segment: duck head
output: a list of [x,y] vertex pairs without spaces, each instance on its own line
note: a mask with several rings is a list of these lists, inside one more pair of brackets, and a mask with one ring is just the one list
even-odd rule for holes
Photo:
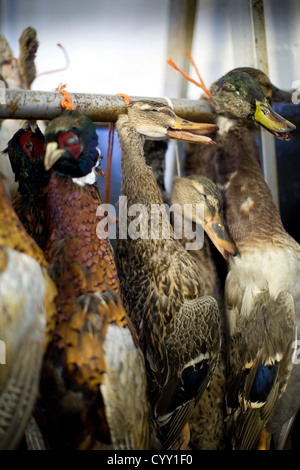
[[214,124],[196,123],[178,117],[170,106],[149,100],[130,102],[127,106],[127,113],[129,121],[136,131],[149,139],[164,139],[169,138],[191,142],[209,144],[214,144],[214,141],[206,135],[216,131],[218,127]]
[[[179,177],[174,177],[172,193],[172,204],[179,204],[185,216],[197,223],[201,224],[208,236],[225,259],[230,255],[235,256],[237,253],[237,249],[229,234],[224,222],[223,209],[223,200],[220,192],[216,185],[209,179],[203,176],[197,175],[193,175],[185,178]],[[196,209],[196,204],[204,204],[204,218],[198,216]]]
[[46,145],[46,149],[44,163],[46,171],[52,169],[57,172],[73,178],[78,178],[88,175],[97,164],[99,159],[99,150],[97,149],[98,141],[98,137],[95,126],[89,118],[78,111],[74,110],[64,110],[60,116],[52,120],[45,133]]
[[256,81],[260,84],[264,94],[270,103],[275,102],[291,102],[292,96],[292,92],[280,89],[273,84],[271,82],[268,76],[262,71],[256,68],[248,67],[239,67],[231,71],[233,72],[242,72],[246,73]]
[[296,129],[295,125],[285,119],[274,111],[271,107],[267,99],[261,86],[255,78],[248,73],[235,68],[212,85],[210,90],[212,95],[210,102],[215,111],[219,114],[230,116],[228,117],[251,119],[266,129],[278,138],[282,140],[291,140],[290,132]]

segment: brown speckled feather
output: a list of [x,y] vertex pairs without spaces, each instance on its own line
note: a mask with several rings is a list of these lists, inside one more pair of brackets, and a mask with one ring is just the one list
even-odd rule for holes
[[[71,268],[70,279],[70,286],[74,287],[73,283],[78,277],[78,270],[82,269],[86,271],[86,275],[82,277],[83,286],[76,289],[77,295],[83,292],[105,291],[108,286],[117,293],[120,293],[120,286],[111,246],[108,238],[103,240],[98,238],[96,228],[101,219],[96,214],[97,209],[101,202],[100,194],[96,185],[87,185],[83,187],[73,183],[72,179],[54,174],[52,174],[47,190],[48,194],[47,206],[49,238],[45,248],[45,252],[48,258],[52,260],[58,258],[60,249],[64,251],[63,257],[64,263],[72,265],[75,270],[73,278]],[[70,245],[64,249],[63,244]]]
[[39,195],[30,195],[26,196],[24,195],[20,196],[13,200],[12,204],[14,209],[18,216],[23,226],[26,230],[30,237],[34,239],[38,246],[44,249],[48,237],[45,217],[46,199],[46,194],[41,194]]
[[[117,264],[121,282],[122,294],[126,308],[137,329],[140,343],[146,359],[148,378],[148,393],[157,427],[157,448],[172,448],[208,383],[215,368],[219,350],[219,313],[215,298],[203,296],[204,290],[204,282],[196,262],[175,238],[167,216],[164,210],[159,218],[151,217],[151,205],[163,205],[162,197],[151,168],[147,166],[144,157],[144,136],[134,128],[143,123],[143,117],[131,122],[129,117],[121,115],[116,124],[122,149],[122,192],[127,198],[128,209],[132,204],[142,204],[148,218],[146,224],[140,224],[140,238],[129,237],[125,238],[119,237],[117,244]],[[151,222],[162,230],[157,238],[150,237]],[[129,228],[135,217],[128,216],[127,223]],[[192,387],[187,387],[185,382],[191,379]],[[196,380],[204,379],[200,386]],[[151,103],[151,109],[156,107],[156,103]],[[148,124],[145,116],[144,127]],[[135,102],[129,112],[134,110]],[[159,111],[156,115],[159,123]],[[143,104],[138,104],[143,111]]]

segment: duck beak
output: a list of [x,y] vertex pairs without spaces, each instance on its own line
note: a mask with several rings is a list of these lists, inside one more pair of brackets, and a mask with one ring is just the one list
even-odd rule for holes
[[215,246],[226,260],[230,255],[235,256],[237,255],[238,251],[233,241],[229,235],[227,230],[224,225],[219,214],[215,214],[213,218],[209,220],[204,220],[204,229],[207,234]]
[[254,116],[254,120],[265,128],[279,139],[288,141],[291,139],[290,132],[296,129],[296,126],[278,114],[272,109],[267,100],[264,101],[264,102],[256,100],[256,108]]
[[56,142],[49,142],[46,146],[46,148],[44,160],[44,166],[46,170],[46,171],[50,170],[53,166],[65,152],[65,149],[58,149],[58,143]]
[[219,128],[214,124],[206,123],[197,123],[186,120],[176,116],[175,122],[172,126],[168,128],[167,132],[168,136],[174,139],[181,140],[188,142],[200,143],[209,144],[215,144],[215,142],[210,138],[205,135],[214,132]]

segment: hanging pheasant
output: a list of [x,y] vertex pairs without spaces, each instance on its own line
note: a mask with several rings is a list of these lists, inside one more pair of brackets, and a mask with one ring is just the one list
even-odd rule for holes
[[49,176],[44,167],[45,139],[43,134],[35,121],[26,121],[23,125],[14,135],[8,143],[8,148],[3,152],[8,153],[11,166],[15,176],[15,180],[18,185],[18,191],[19,195],[13,202],[13,207],[29,235],[36,241],[39,246],[43,249],[47,238],[45,215],[46,199],[46,195],[44,190],[49,180]]
[[37,417],[49,448],[82,449],[144,449],[149,447],[148,403],[146,397],[146,382],[143,357],[138,347],[134,330],[127,316],[120,297],[120,286],[111,246],[107,237],[98,238],[96,231],[99,219],[96,214],[101,199],[96,180],[96,168],[99,163],[98,138],[95,127],[91,120],[76,110],[63,110],[60,117],[53,120],[46,131],[45,169],[50,170],[50,179],[47,189],[47,215],[49,236],[45,249],[53,277],[59,287],[59,294],[57,299],[58,319],[55,339],[49,349],[42,372],[41,397],[37,409]]
[[0,366],[0,449],[13,449],[18,446],[31,415],[38,390],[39,376],[43,354],[51,337],[56,311],[54,299],[57,293],[54,283],[47,274],[47,265],[44,255],[37,245],[27,234],[10,203],[1,178],[0,179],[0,337],[5,345],[5,365]]

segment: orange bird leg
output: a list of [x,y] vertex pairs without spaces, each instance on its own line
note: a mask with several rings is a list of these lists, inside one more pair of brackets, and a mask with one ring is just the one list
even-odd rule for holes
[[124,98],[126,105],[127,105],[131,102],[131,98],[127,95],[123,93],[118,93],[116,94]]
[[183,51],[185,52],[187,56],[194,68],[200,81],[200,83],[199,83],[193,79],[186,73],[177,66],[171,58],[170,57],[167,61],[168,64],[178,71],[188,80],[203,90],[205,94],[208,99],[212,96],[211,94],[204,84],[204,83],[200,75],[192,57],[187,50]]
[[61,101],[61,107],[65,109],[74,110],[75,110],[75,108],[72,103],[72,100],[68,92],[65,90],[66,84],[61,84],[54,90],[63,94],[63,97]]
[[184,52],[187,56],[190,62],[194,68],[199,79],[199,81],[203,90],[205,94],[208,99],[212,96],[208,89],[206,87],[201,77],[197,67],[190,53],[185,49]]

